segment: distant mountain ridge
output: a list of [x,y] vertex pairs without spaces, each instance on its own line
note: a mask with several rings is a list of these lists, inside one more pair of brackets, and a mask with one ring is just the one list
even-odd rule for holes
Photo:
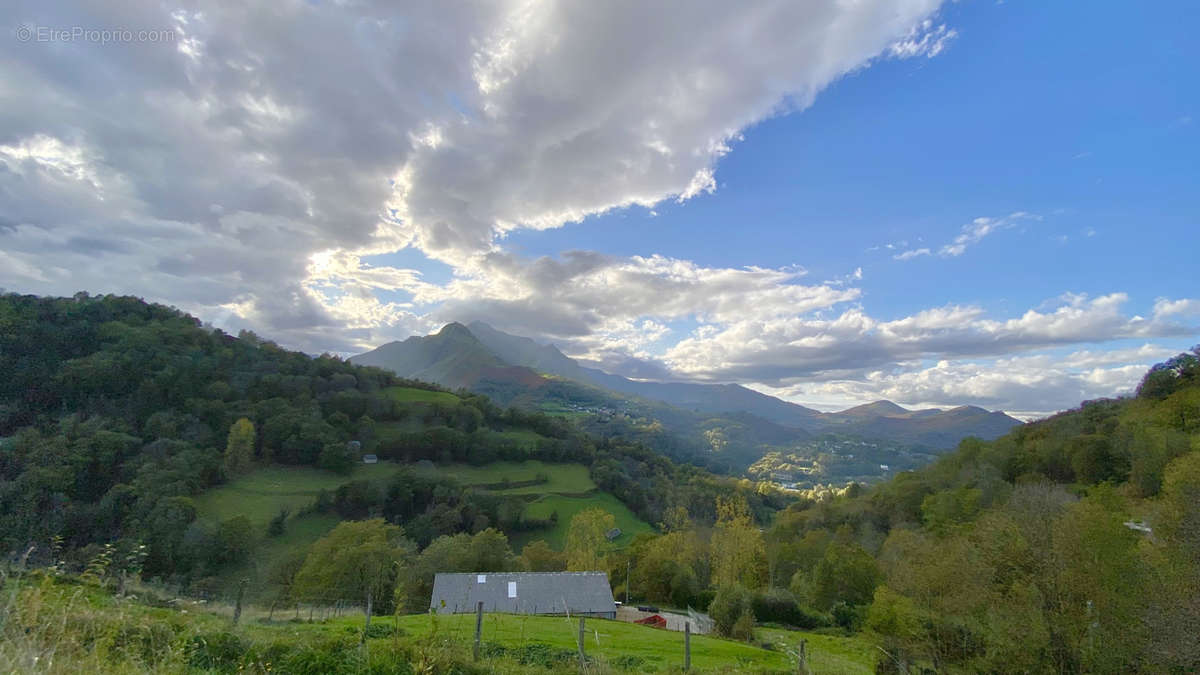
[[502,332],[478,320],[469,324],[449,323],[436,334],[389,343],[350,359],[354,363],[382,367],[405,377],[431,381],[445,386],[492,390],[498,385],[536,389],[548,385],[548,376],[568,380],[578,384],[660,402],[687,411],[712,414],[744,413],[777,424],[811,433],[833,432],[944,449],[954,447],[963,437],[976,436],[990,441],[1022,423],[1002,412],[992,412],[970,405],[947,410],[909,410],[889,401],[878,401],[833,413],[824,413],[734,384],[704,384],[637,381],[581,365],[551,345],[541,344],[531,339]]
[[760,393],[736,384],[719,384],[670,383],[638,381],[579,365],[552,345],[542,345],[529,338],[510,335],[477,320],[468,325],[468,329],[493,353],[512,364],[526,366],[538,371],[592,384],[610,390],[660,401],[685,409],[711,413],[746,411],[777,423],[802,428],[816,420],[822,413],[815,410]]

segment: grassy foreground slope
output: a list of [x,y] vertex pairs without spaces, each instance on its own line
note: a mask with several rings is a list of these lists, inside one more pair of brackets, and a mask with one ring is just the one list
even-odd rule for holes
[[[684,634],[618,621],[587,619],[585,623],[585,648],[588,654],[611,664],[629,664],[637,672],[652,672],[683,665]],[[554,649],[575,652],[579,620],[575,618],[486,614],[483,623],[483,641],[510,648],[532,643],[542,643]],[[746,669],[765,668],[785,670],[789,668],[789,657],[781,651],[770,651],[740,642],[693,634],[691,641],[693,667],[701,669]],[[474,635],[475,615],[440,616],[433,620],[425,615],[400,616],[397,625],[411,636],[427,636],[434,632],[453,643],[469,645]],[[800,636],[792,636],[792,643],[798,642]]]
[[[421,615],[375,618],[365,648],[359,648],[363,617],[357,613],[321,621],[287,620],[265,621],[250,610],[235,627],[228,614],[190,603],[175,607],[144,592],[140,598],[119,598],[93,584],[74,578],[34,574],[5,581],[0,641],[0,671],[52,673],[232,672],[316,674],[353,673],[578,673],[575,638],[578,623],[565,618],[486,615],[483,628],[484,655],[477,664],[471,658],[472,616],[436,617]],[[675,670],[683,663],[683,636],[679,633],[612,621],[588,620],[585,647],[592,660],[588,672],[659,672]],[[795,671],[787,653],[705,636],[692,636],[692,672],[782,673]],[[794,646],[802,637],[809,640],[813,673],[863,673],[871,670],[868,648],[858,640],[772,630],[771,641]]]

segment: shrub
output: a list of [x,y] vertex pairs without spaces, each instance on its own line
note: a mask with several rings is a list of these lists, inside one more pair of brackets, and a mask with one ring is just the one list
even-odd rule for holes
[[747,608],[740,616],[734,624],[729,634],[733,638],[747,641],[752,640],[754,635],[754,616],[752,611]]
[[350,642],[331,640],[304,648],[294,652],[284,660],[282,671],[299,675],[332,675],[340,673],[358,673],[361,669],[361,662],[355,645]]
[[748,615],[751,630],[753,626],[753,601],[752,594],[741,585],[728,585],[720,588],[709,607],[709,612],[714,622],[714,627],[719,634],[732,637],[740,621],[744,623],[743,618]]
[[491,642],[482,644],[481,651],[486,657],[509,657],[524,666],[538,666],[548,668],[552,668],[577,661],[578,657],[575,651],[567,649],[557,648],[545,643],[533,642],[514,647],[507,647]]
[[831,613],[835,623],[840,626],[851,632],[857,631],[861,626],[869,609],[869,606],[856,605],[850,605],[839,600],[831,609]]
[[239,637],[229,632],[220,632],[193,636],[191,647],[189,651],[189,665],[202,670],[216,670],[223,671],[236,670],[246,652],[246,648]]
[[811,629],[831,625],[829,617],[800,605],[793,593],[785,589],[772,589],[765,593],[756,593],[753,598],[753,612],[757,621],[764,623],[777,623],[801,629]]
[[[391,625],[382,623],[372,623],[366,631],[366,637],[369,639],[375,639],[391,637],[397,635],[405,635],[403,630]],[[362,631],[355,626],[346,626],[346,632],[356,635],[361,635]]]
[[344,475],[348,475],[354,467],[355,459],[353,454],[343,442],[326,443],[319,454],[317,465],[323,469]]
[[270,521],[267,530],[268,535],[272,537],[276,537],[284,534],[287,520],[290,514],[290,510],[284,506]]
[[633,655],[623,655],[615,658],[610,661],[611,665],[616,668],[622,670],[636,670],[640,672],[644,672],[650,669],[645,667],[647,663],[647,659]]

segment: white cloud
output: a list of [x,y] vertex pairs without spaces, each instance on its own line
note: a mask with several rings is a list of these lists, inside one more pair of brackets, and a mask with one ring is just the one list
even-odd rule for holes
[[[693,198],[716,189],[716,162],[741,139],[741,129],[770,116],[803,109],[832,81],[877,59],[931,54],[950,31],[930,21],[942,0],[770,2],[752,6],[712,1],[679,12],[666,4],[585,2],[317,3],[286,0],[272,3],[214,2],[197,11],[175,3],[136,2],[96,9],[75,3],[21,3],[8,15],[13,21],[40,26],[98,25],[173,30],[181,39],[169,44],[103,45],[81,41],[49,46],[0,41],[0,246],[6,255],[0,285],[35,292],[69,294],[81,289],[139,294],[274,336],[285,344],[312,350],[352,347],[398,328],[428,322],[431,303],[525,302],[547,263],[514,260],[502,248],[504,234],[518,228],[552,228],[616,208]],[[440,289],[405,270],[361,266],[361,258],[411,245],[454,265],[455,283]],[[668,288],[689,273],[661,269],[649,258],[606,262],[604,276],[656,278]],[[767,302],[797,301],[801,308],[824,302],[780,275],[709,271],[695,273],[780,283]],[[597,316],[630,302],[600,293]],[[726,314],[725,301],[698,303],[696,313]],[[314,255],[338,257],[334,268],[311,264]],[[683,299],[665,314],[682,313]]]
[[[961,256],[969,248],[995,232],[1013,228],[1024,223],[1041,220],[1040,216],[1021,211],[1002,217],[978,217],[962,227],[960,233],[950,242],[938,248],[937,255],[945,258]],[[896,260],[904,261],[923,256],[930,256],[934,252],[929,248],[907,249],[891,257]],[[888,244],[887,248],[891,249],[894,245]]]
[[952,242],[939,249],[939,255],[946,257],[954,257],[962,255],[968,247],[980,241],[987,236],[997,231],[1011,228],[1024,221],[1041,219],[1037,216],[1023,212],[1016,212],[1002,218],[996,218],[980,217],[973,220],[970,224],[963,226],[962,231]]
[[1129,338],[1186,337],[1200,332],[1196,325],[1177,321],[1172,310],[1182,304],[1163,300],[1151,319],[1123,314],[1120,309],[1129,300],[1125,294],[1116,293],[1089,300],[1079,295],[1050,311],[1029,310],[1018,317],[1005,320],[990,319],[981,307],[953,305],[924,311],[892,321],[877,321],[858,308],[847,309],[835,318],[791,317],[762,318],[745,316],[725,325],[718,331],[693,335],[668,350],[663,359],[675,371],[696,379],[752,381],[777,386],[801,380],[828,380],[894,366],[901,362],[930,359],[945,360],[995,356],[1044,349],[1060,345],[1100,343]]
[[551,5],[516,5],[502,12],[497,26],[483,36],[472,58],[475,86],[457,93],[475,114],[454,114],[438,122],[443,144],[415,147],[403,165],[392,203],[402,237],[438,259],[462,266],[472,257],[495,251],[495,235],[519,228],[546,229],[633,204],[649,208],[665,199],[687,200],[716,190],[715,164],[739,138],[743,127],[774,114],[805,108],[830,82],[884,54],[900,58],[932,53],[951,31],[929,20],[938,0],[896,2],[775,2],[753,7],[714,1],[682,13],[667,5],[574,2]]
[[1192,299],[1181,299],[1172,301],[1172,300],[1161,298],[1154,303],[1153,314],[1156,319],[1174,316],[1187,317],[1200,316],[1200,300]]
[[[862,307],[861,268],[829,283],[807,280],[803,268],[721,267],[656,254],[615,258],[583,250],[530,260],[506,250],[504,237],[515,230],[554,228],[614,209],[694,199],[718,189],[718,162],[756,121],[805,109],[830,83],[881,58],[933,57],[957,35],[935,19],[940,0],[701,3],[684,12],[665,4],[574,2],[319,3],[285,0],[276,3],[214,2],[195,12],[167,2],[107,6],[102,12],[71,3],[26,3],[8,14],[32,25],[73,26],[82,16],[117,27],[173,28],[183,38],[174,44],[99,45],[82,41],[46,47],[0,40],[0,286],[23,291],[68,295],[78,290],[137,294],[179,306],[228,328],[252,327],[292,348],[349,351],[434,328],[446,319],[477,319],[559,342],[572,354],[645,373],[790,385],[799,378],[856,381],[927,358],[973,359],[1065,344],[1182,334],[1195,312],[1195,300],[1161,300],[1147,320],[1121,314],[1122,296],[1077,300],[1007,320],[990,319],[981,307],[947,306],[891,321],[874,318]],[[1020,213],[973,221],[943,247],[904,242],[885,245],[898,258],[958,255],[992,233],[1035,217]],[[410,246],[449,264],[450,281],[434,283],[416,270],[365,261]]]
[[918,56],[924,56],[931,58],[941,53],[958,34],[956,30],[950,29],[944,24],[934,25],[933,21],[926,19],[919,27],[915,27],[905,38],[894,43],[888,48],[891,55],[901,58],[908,58]]
[[1147,343],[1136,348],[1107,351],[1076,351],[1063,356],[1041,354],[986,360],[943,360],[930,364],[917,362],[906,367],[868,372],[857,378],[800,383],[784,387],[754,386],[766,393],[803,403],[816,403],[825,409],[840,409],[866,401],[888,399],[914,409],[968,405],[1004,410],[1022,419],[1032,419],[1078,405],[1081,401],[1127,393],[1133,390],[1150,365],[1174,354],[1175,350]]

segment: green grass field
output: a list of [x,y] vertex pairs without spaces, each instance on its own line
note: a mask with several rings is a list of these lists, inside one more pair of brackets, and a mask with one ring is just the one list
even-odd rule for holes
[[535,459],[522,462],[496,462],[482,466],[473,466],[464,464],[436,465],[433,472],[452,477],[463,485],[490,485],[507,480],[514,483],[532,480],[539,474],[545,474],[550,481],[541,484],[497,491],[506,494],[581,494],[596,489],[596,485],[590,478],[586,467],[579,464],[550,464]]
[[386,461],[374,465],[356,464],[352,473],[347,476],[309,467],[270,466],[258,469],[216,488],[206,491],[195,499],[200,518],[214,522],[218,522],[244,514],[256,525],[264,525],[283,508],[288,508],[294,513],[312,503],[321,489],[332,490],[352,480],[366,480],[385,479],[396,471],[398,465]]
[[558,518],[557,524],[553,529],[521,534],[513,537],[513,549],[518,552],[526,543],[538,539],[545,539],[550,546],[559,550],[564,547],[571,518],[580,511],[594,507],[603,509],[614,515],[617,525],[622,531],[622,535],[615,540],[614,546],[619,548],[628,544],[637,533],[654,531],[652,527],[640,519],[622,503],[610,494],[602,492],[598,492],[580,497],[557,495],[547,495],[531,503],[525,514],[532,518],[548,518],[552,513],[557,512]]
[[[523,545],[535,539],[545,539],[552,547],[563,548],[570,519],[581,510],[593,507],[603,508],[613,514],[624,534],[614,542],[617,547],[627,544],[637,533],[652,531],[651,527],[641,520],[613,496],[598,491],[585,466],[577,464],[553,464],[530,460],[523,462],[498,462],[478,467],[460,464],[436,466],[435,470],[468,485],[499,483],[507,478],[511,482],[529,481],[540,473],[547,475],[549,483],[512,488],[500,493],[536,497],[525,512],[532,518],[549,518],[552,513],[558,512],[558,523],[553,529],[519,534],[513,538],[513,549],[518,552]],[[374,465],[356,464],[352,474],[345,476],[313,468],[273,466],[261,468],[202,494],[196,498],[199,517],[214,524],[241,515],[247,516],[253,524],[262,528],[283,508],[289,508],[294,514],[312,503],[321,489],[332,490],[351,480],[384,480],[398,469],[397,463],[381,462]]]
[[263,601],[264,594],[269,595],[274,590],[267,582],[272,569],[290,555],[304,555],[314,543],[334,528],[341,520],[336,514],[311,513],[287,519],[284,533],[276,537],[265,536],[265,527],[258,533],[259,539],[253,555],[243,564],[223,569],[218,576],[227,589],[235,588],[239,579],[247,578],[254,582],[247,590],[247,601]]
[[399,402],[457,404],[460,400],[457,396],[448,392],[432,391],[398,386],[384,389],[384,393],[394,400]]
[[527,448],[534,448],[541,439],[542,441],[545,437],[531,430],[522,429],[520,430],[509,430],[498,432],[492,432],[495,437],[518,442],[519,446]]
[[[632,670],[636,672],[655,672],[684,664],[684,634],[616,621],[589,619],[585,622],[585,649],[589,655],[601,658],[611,664],[624,657],[637,664]],[[573,618],[484,614],[482,641],[513,647],[533,642],[543,643],[559,649],[575,650],[579,620]],[[691,642],[693,668],[710,669],[727,668],[737,670],[752,668],[787,669],[791,664],[783,652],[771,651],[738,642],[693,634]],[[436,617],[437,631],[457,643],[468,645],[473,640],[475,615],[452,615]],[[429,634],[435,622],[429,615],[400,616],[398,624],[407,634],[417,636]]]
[[757,640],[776,644],[777,648],[794,650],[802,638],[806,641],[810,668],[813,673],[822,674],[826,673],[842,675],[869,675],[874,672],[874,665],[878,650],[867,640],[858,636],[850,637],[833,636],[774,628],[757,628],[756,633]]
[[553,529],[514,534],[511,539],[513,550],[518,553],[525,544],[538,539],[545,539],[552,547],[561,550],[564,546],[571,518],[578,512],[588,508],[598,507],[612,513],[623,534],[613,543],[617,548],[626,545],[639,533],[653,531],[652,527],[640,519],[622,503],[610,494],[598,491],[585,466],[578,464],[555,464],[532,460],[521,462],[497,462],[483,466],[473,466],[462,464],[436,465],[431,471],[450,476],[466,485],[481,485],[498,483],[506,479],[514,483],[533,479],[539,474],[545,474],[549,478],[549,482],[495,491],[501,494],[524,495],[535,497],[526,509],[526,516],[532,518],[549,518],[552,513],[558,512],[558,522]]
[[[266,622],[267,607],[248,606],[237,626],[231,622],[232,608],[224,603],[164,602],[170,595],[135,584],[135,595],[122,599],[71,576],[7,577],[0,587],[0,610],[7,619],[0,624],[0,672],[77,673],[290,672],[294,673],[461,672],[470,668],[474,615],[432,616],[426,614],[374,617],[372,635],[364,649],[358,646],[363,624],[362,614],[352,610],[335,619],[322,610],[315,613],[316,622],[303,621],[308,612],[276,611],[274,622]],[[795,673],[795,666],[786,651],[807,638],[812,674],[872,673],[872,647],[865,639],[833,637],[772,629],[761,630],[782,648],[767,650],[754,645],[693,634],[690,653],[694,673]],[[483,659],[472,672],[568,674],[578,672],[575,657],[578,619],[488,614],[482,623]],[[587,619],[584,646],[599,667],[587,671],[611,673],[678,672],[683,663],[683,634],[615,621]]]

